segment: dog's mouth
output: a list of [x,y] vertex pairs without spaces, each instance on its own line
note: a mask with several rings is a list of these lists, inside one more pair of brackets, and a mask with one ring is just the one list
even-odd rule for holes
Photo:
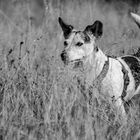
[[66,53],[62,53],[61,56],[61,58],[65,66],[67,66],[73,69],[82,68],[84,64],[84,62],[86,58],[87,57],[78,58],[80,59],[69,60],[67,56],[66,58],[66,55],[63,55]]
[[83,60],[84,59],[75,59],[77,60],[73,60],[68,63],[75,69],[78,68],[82,68],[84,63]]
[[74,69],[78,68],[82,68],[83,66],[83,61],[80,60],[74,63]]

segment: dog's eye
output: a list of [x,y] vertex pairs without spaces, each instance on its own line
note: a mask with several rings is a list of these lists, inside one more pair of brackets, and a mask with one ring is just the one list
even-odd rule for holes
[[68,42],[66,41],[64,41],[64,46],[67,46],[68,44]]
[[79,47],[83,45],[83,43],[82,42],[78,42],[77,44],[76,42],[76,46],[80,46]]

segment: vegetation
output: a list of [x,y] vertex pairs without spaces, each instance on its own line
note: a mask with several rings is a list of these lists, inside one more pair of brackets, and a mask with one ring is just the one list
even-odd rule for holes
[[[78,82],[78,78],[83,79],[81,72],[74,72],[64,66],[60,59],[60,54],[63,48],[63,36],[57,20],[60,15],[67,23],[74,25],[74,27],[82,30],[87,25],[92,23],[98,19],[102,21],[104,25],[104,33],[103,37],[99,43],[100,48],[107,54],[120,56],[120,55],[136,53],[140,43],[140,34],[138,28],[129,16],[128,11],[131,7],[124,3],[118,8],[114,8],[114,6],[110,4],[101,3],[89,1],[84,2],[80,0],[72,1],[65,1],[59,0],[54,3],[44,1],[45,9],[40,14],[45,13],[41,18],[36,17],[29,4],[31,3],[13,0],[11,3],[7,13],[0,9],[0,140],[74,140],[102,140],[106,139],[110,140],[114,139],[121,140],[127,139],[128,140],[136,139],[140,138],[140,114],[138,105],[131,108],[128,114],[128,124],[124,123],[121,119],[113,104],[111,103],[95,88],[90,93]],[[133,103],[138,102],[138,98],[134,98]],[[37,25],[40,20],[41,25]]]

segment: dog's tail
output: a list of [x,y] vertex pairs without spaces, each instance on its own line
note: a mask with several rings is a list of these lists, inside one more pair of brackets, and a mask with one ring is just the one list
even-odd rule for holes
[[132,12],[130,12],[130,14],[133,19],[140,29],[140,16],[139,15]]

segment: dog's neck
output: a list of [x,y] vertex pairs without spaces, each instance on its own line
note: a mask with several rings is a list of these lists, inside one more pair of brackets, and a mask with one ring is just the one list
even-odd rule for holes
[[107,60],[107,56],[99,49],[97,50],[99,51],[95,53],[90,55],[87,59],[86,63],[85,67],[86,65],[86,74],[85,72],[86,76],[86,81],[90,84],[99,76],[103,68],[105,63]]

